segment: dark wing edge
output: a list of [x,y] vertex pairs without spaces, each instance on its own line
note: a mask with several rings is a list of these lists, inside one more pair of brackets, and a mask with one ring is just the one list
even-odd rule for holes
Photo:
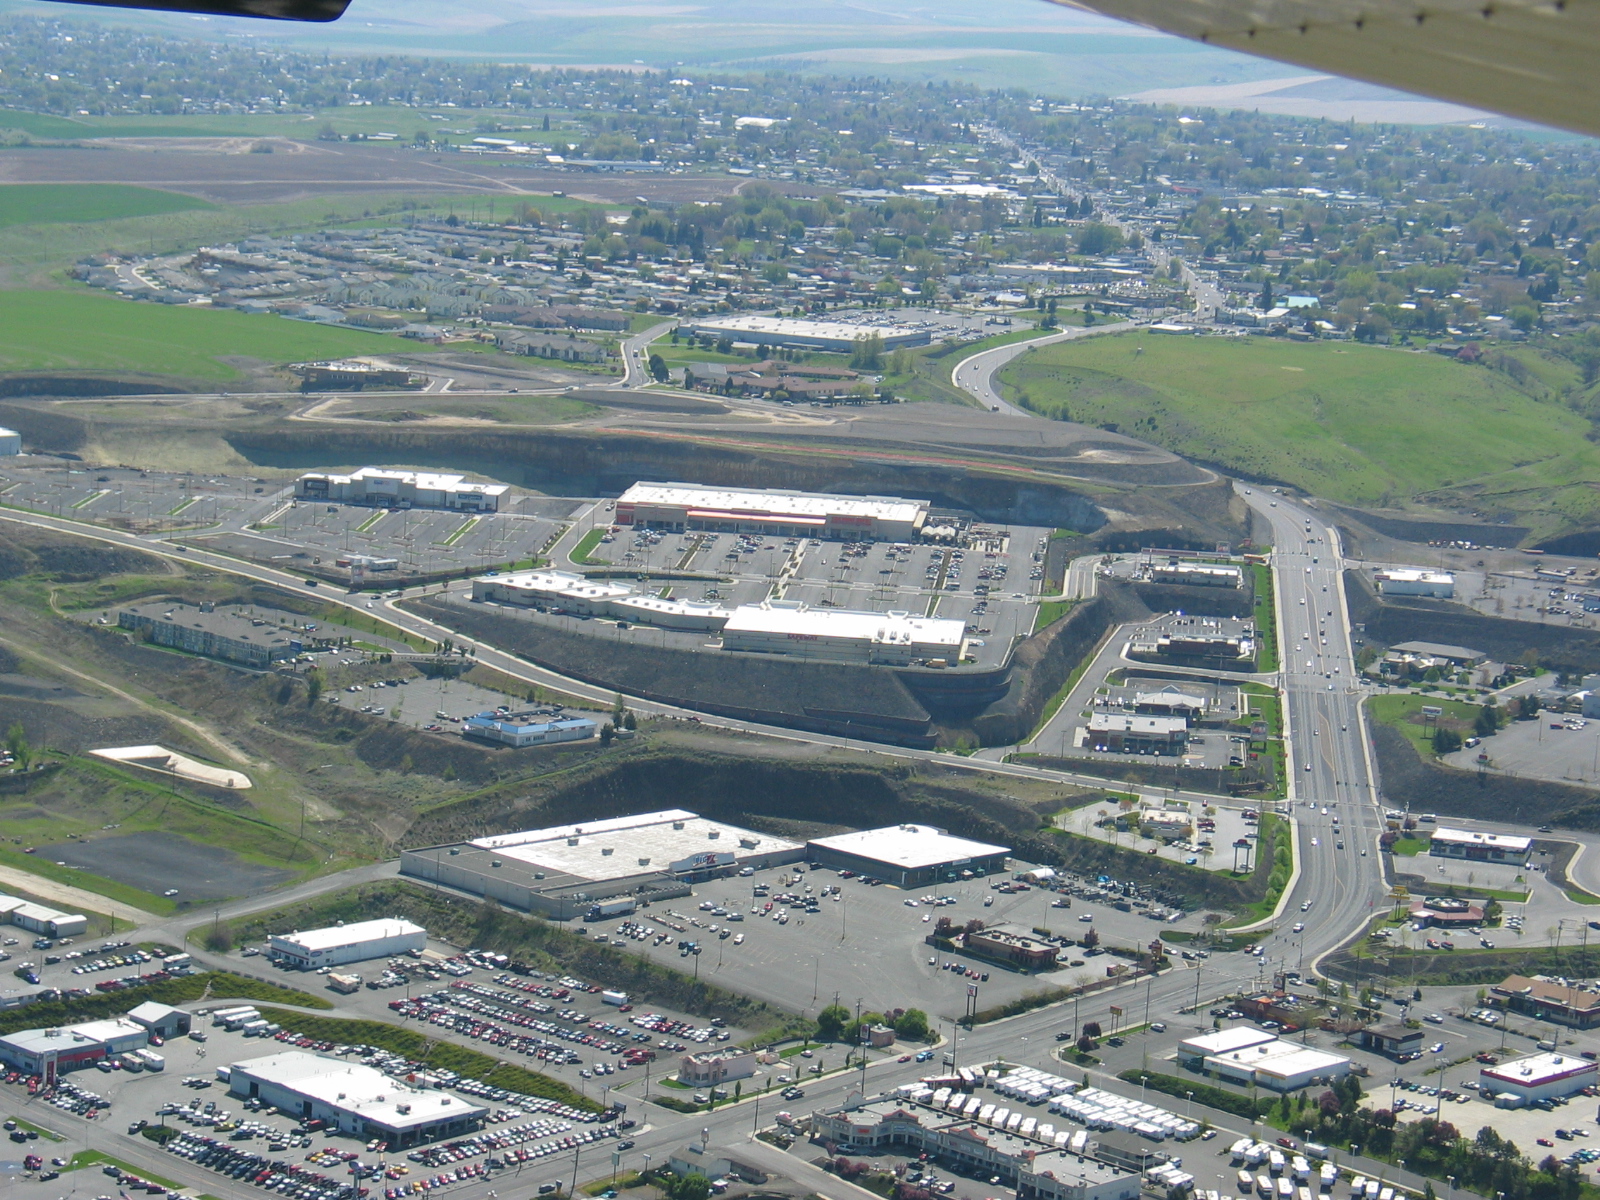
[[350,0],[58,0],[62,2],[103,7],[132,8],[181,13],[188,13],[288,21],[315,22],[330,22],[341,18]]
[[1232,50],[1583,133],[1600,134],[1600,81],[1594,66],[1600,46],[1600,0],[1050,0],[1055,3]]

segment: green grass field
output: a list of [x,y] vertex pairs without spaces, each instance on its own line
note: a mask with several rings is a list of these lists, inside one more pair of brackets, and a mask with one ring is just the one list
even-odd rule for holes
[[1426,761],[1433,758],[1432,738],[1433,728],[1425,725],[1419,720],[1421,708],[1426,705],[1440,707],[1446,717],[1469,723],[1473,721],[1481,710],[1481,705],[1410,694],[1393,694],[1370,697],[1367,702],[1367,710],[1372,719],[1391,726],[1407,738]]
[[149,188],[120,185],[11,184],[0,187],[0,227],[20,225],[78,223],[147,216],[196,209],[213,209],[215,205],[193,197]]
[[1500,373],[1426,354],[1345,343],[1304,344],[1258,338],[1201,338],[1124,334],[1054,345],[1028,355],[1001,372],[1009,394],[1044,415],[1118,430],[1245,476],[1282,481],[1340,502],[1375,505],[1437,503],[1512,514],[1543,535],[1590,518],[1600,510],[1592,480],[1600,476],[1600,449],[1586,439],[1590,423],[1560,405],[1537,401]]
[[0,371],[48,370],[139,371],[221,382],[240,377],[240,372],[218,360],[225,356],[243,356],[278,363],[366,354],[417,353],[422,346],[390,335],[331,328],[272,316],[254,316],[228,311],[140,303],[77,291],[0,291]]

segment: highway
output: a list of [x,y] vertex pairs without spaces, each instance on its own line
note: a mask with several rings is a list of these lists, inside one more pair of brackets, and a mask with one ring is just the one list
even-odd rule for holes
[[995,374],[1001,367],[1035,348],[1088,336],[1125,331],[1136,327],[1134,322],[1119,322],[1101,326],[1068,328],[1058,332],[981,351],[960,361],[952,371],[953,382],[971,394],[990,410],[1011,416],[1034,416],[1004,400],[995,381]]

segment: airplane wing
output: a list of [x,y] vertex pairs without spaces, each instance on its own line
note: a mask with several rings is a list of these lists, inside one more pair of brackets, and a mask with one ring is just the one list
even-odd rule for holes
[[1052,0],[1058,4],[1100,14],[1213,45],[1580,132],[1600,135],[1600,89],[1594,82],[1600,44],[1600,0]]
[[346,10],[350,0],[66,0],[71,3],[104,7],[137,8],[163,11],[315,22],[336,21]]

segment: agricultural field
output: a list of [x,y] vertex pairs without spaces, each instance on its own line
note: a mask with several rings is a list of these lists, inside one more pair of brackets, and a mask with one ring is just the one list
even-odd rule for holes
[[82,223],[134,217],[143,217],[196,209],[210,209],[216,206],[206,201],[185,195],[148,188],[111,184],[81,185],[49,184],[12,184],[0,188],[0,228],[21,225]]
[[1380,506],[1433,505],[1519,520],[1544,537],[1594,518],[1600,503],[1590,484],[1600,471],[1600,452],[1587,438],[1591,423],[1562,405],[1535,399],[1548,391],[1530,372],[1525,391],[1508,373],[1415,352],[1345,343],[1304,344],[1258,338],[1165,337],[1136,333],[1058,344],[1024,356],[1000,374],[1008,396],[1046,416],[1102,427],[1154,442],[1183,456],[1255,479],[1283,482],[1338,502]]
[[138,303],[75,291],[0,291],[0,371],[81,370],[103,372],[132,371],[222,382],[243,377],[240,371],[221,360],[232,355],[279,363],[367,354],[417,353],[419,344],[388,335],[333,328],[271,316],[252,316],[235,312]]

